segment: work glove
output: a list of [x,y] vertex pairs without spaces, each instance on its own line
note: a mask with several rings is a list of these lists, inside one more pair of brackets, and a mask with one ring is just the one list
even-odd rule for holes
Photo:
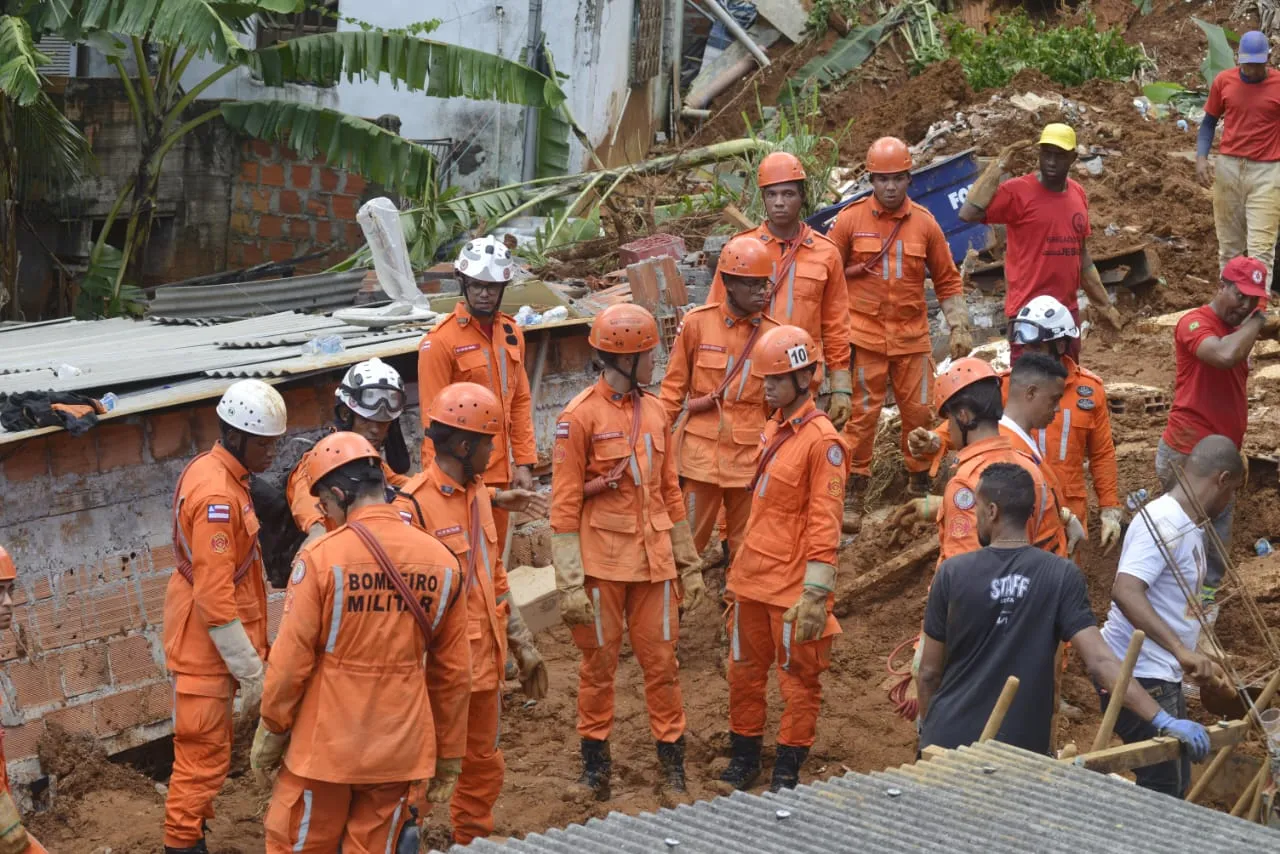
[[941,302],[940,306],[950,328],[949,347],[949,354],[953,360],[967,357],[972,350],[973,342],[970,326],[970,320],[967,306],[962,295],[957,295],[946,299]]
[[270,774],[278,769],[290,738],[290,733],[279,734],[272,732],[260,719],[252,744],[250,756],[250,767],[257,782],[266,789],[271,785]]
[[674,524],[670,534],[675,562],[683,589],[682,608],[686,614],[693,613],[706,598],[706,588],[702,573],[702,562],[694,543],[687,519]]
[[803,589],[799,600],[783,614],[783,622],[794,624],[794,642],[801,643],[821,639],[826,624],[828,596],[835,592],[836,568],[829,564],[809,560],[806,566]]
[[1188,754],[1193,762],[1199,762],[1206,758],[1211,748],[1209,736],[1205,728],[1195,721],[1175,718],[1167,712],[1161,709],[1151,722],[1161,734],[1175,737],[1187,747]]
[[971,187],[966,197],[966,202],[985,210],[989,206],[997,191],[1003,174],[1006,170],[1013,154],[1034,144],[1033,140],[1028,139],[1016,142],[1002,149],[997,156],[987,167]]
[[851,397],[852,393],[852,375],[848,369],[832,370],[830,383],[831,393],[827,413],[833,425],[837,431],[842,430],[852,413]]
[[942,440],[940,435],[923,427],[916,427],[908,435],[908,451],[914,457],[924,459],[932,457],[942,449]]
[[21,820],[21,816],[11,795],[8,791],[0,792],[0,829],[0,854],[24,854],[30,845],[30,841]]
[[428,802],[438,804],[448,802],[451,798],[461,772],[462,758],[437,758],[435,774],[429,782],[426,797]]
[[232,676],[237,679],[242,702],[241,714],[244,719],[252,719],[258,715],[263,691],[264,665],[238,618],[227,624],[209,629],[209,635]]
[[1068,557],[1073,556],[1080,543],[1085,539],[1085,530],[1080,520],[1068,508],[1062,508],[1061,513],[1062,522],[1066,530]]
[[916,524],[936,522],[942,502],[940,497],[932,495],[913,499],[902,505],[895,510],[890,519],[891,525],[905,529],[909,529]]
[[1120,540],[1122,520],[1121,509],[1116,507],[1101,508],[1100,515],[1101,526],[1100,543],[1104,555],[1109,553]]
[[538,700],[545,698],[548,690],[548,675],[546,666],[534,642],[533,635],[517,608],[511,603],[507,621],[507,633],[508,643],[519,669],[519,678],[523,692],[529,699]]
[[552,533],[552,549],[557,588],[560,595],[560,613],[562,620],[567,626],[588,625],[594,621],[594,611],[584,588],[585,578],[579,535],[575,533]]

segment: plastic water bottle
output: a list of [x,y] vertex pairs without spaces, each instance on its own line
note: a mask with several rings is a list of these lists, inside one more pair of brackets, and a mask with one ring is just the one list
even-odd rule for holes
[[118,401],[117,397],[113,392],[108,392],[100,398],[100,402],[108,413],[116,408]]
[[1269,539],[1264,537],[1257,540],[1254,545],[1255,553],[1259,556],[1267,556],[1273,554],[1273,548]]
[[332,355],[345,352],[345,345],[341,336],[335,335],[313,337],[304,347],[303,356]]
[[542,322],[547,323],[562,321],[568,319],[568,309],[563,306],[557,306],[542,314]]
[[1145,487],[1129,493],[1126,499],[1126,507],[1131,512],[1136,512],[1146,502],[1149,493]]

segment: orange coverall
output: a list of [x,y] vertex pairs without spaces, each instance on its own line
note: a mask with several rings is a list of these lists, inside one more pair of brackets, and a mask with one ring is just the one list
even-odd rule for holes
[[[578,731],[583,738],[607,740],[614,720],[615,677],[625,621],[634,653],[643,670],[651,731],[655,741],[674,742],[684,733],[685,721],[676,655],[680,594],[670,532],[676,522],[686,519],[673,454],[668,452],[670,427],[658,398],[642,392],[640,427],[635,444],[629,444],[633,417],[633,395],[615,393],[602,378],[572,400],[558,418],[553,464],[553,490],[550,523],[554,533],[579,533],[585,574],[585,589],[595,611],[595,624],[572,627],[573,640],[584,656],[579,670]],[[629,458],[629,465],[616,487],[586,499],[584,482],[609,473],[617,461]]]
[[766,690],[770,666],[776,662],[784,707],[777,743],[808,748],[814,741],[822,690],[820,675],[829,668],[832,639],[842,630],[831,612],[833,597],[829,597],[827,622],[822,639],[793,645],[791,624],[782,623],[782,614],[800,599],[807,562],[814,561],[837,566],[843,511],[846,445],[828,418],[821,414],[796,429],[797,424],[816,409],[811,399],[784,424],[775,416],[765,425],[763,448],[791,435],[767,464],[756,485],[745,539],[728,573],[730,656],[728,665],[730,729],[744,736],[763,736],[766,719]]
[[878,421],[890,382],[901,415],[904,464],[909,473],[927,471],[928,462],[914,458],[907,450],[907,437],[912,429],[931,425],[934,375],[924,279],[931,276],[938,301],[963,295],[963,285],[944,234],[929,211],[907,199],[898,210],[887,213],[873,196],[847,206],[838,215],[828,235],[839,251],[843,265],[868,263],[891,238],[892,242],[877,262],[848,280],[853,358],[853,412],[844,430],[851,436],[851,474],[869,476]]
[[[828,371],[846,368],[850,363],[848,291],[838,251],[827,237],[811,229],[805,229],[804,243],[766,310],[767,314],[778,323],[796,325],[809,332],[818,347],[818,361],[825,361]],[[774,247],[780,261],[786,254],[791,244],[774,237],[766,223],[739,235],[755,236],[767,246]],[[727,298],[721,275],[717,269],[705,304],[723,303]]]
[[[0,783],[3,787],[3,791],[12,792],[7,772],[7,768],[3,748],[4,731],[0,728]],[[23,854],[50,854],[28,831],[28,846],[24,849]]]
[[182,473],[175,491],[173,537],[179,568],[168,579],[164,609],[163,640],[167,667],[174,679],[174,764],[167,794],[164,845],[179,848],[192,846],[204,837],[203,822],[214,816],[213,802],[229,771],[232,751],[233,703],[237,685],[209,635],[209,629],[239,620],[261,658],[267,659],[267,616],[264,574],[258,543],[259,522],[253,508],[248,487],[250,474],[219,442],[209,452],[197,456]]
[[[502,678],[507,652],[507,618],[510,611],[510,592],[492,513],[491,490],[479,477],[466,486],[449,477],[433,460],[425,471],[409,480],[394,503],[398,510],[408,511],[415,523],[439,540],[456,556],[467,578],[467,628],[472,670],[467,726],[467,745],[461,772],[451,803],[451,817],[455,844],[463,845],[492,833],[494,826],[492,810],[501,791],[505,770],[504,756],[499,747]],[[478,554],[472,555],[472,543],[478,544]]]
[[[483,480],[490,486],[504,488],[510,485],[513,474],[511,456],[515,465],[536,465],[537,457],[529,380],[525,368],[525,342],[523,332],[513,317],[500,312],[495,315],[491,331],[486,332],[482,322],[472,317],[464,300],[459,300],[454,311],[425,335],[419,346],[418,369],[418,391],[424,429],[428,427],[428,403],[448,385],[458,382],[475,382],[491,390],[501,403],[505,420],[503,432],[494,437],[494,449]],[[493,511],[499,543],[505,543],[509,513],[495,507]],[[433,443],[424,436],[420,452],[423,471],[434,456]]]
[[[295,523],[300,531],[307,534],[313,525],[322,525],[326,531],[333,531],[337,526],[322,513],[317,497],[311,494],[312,481],[309,474],[311,457],[314,450],[308,450],[303,456],[290,474],[286,484],[286,495]],[[384,475],[389,486],[399,488],[409,481],[410,477],[393,472],[384,460],[382,466]]]
[[[709,541],[722,503],[727,515],[727,535],[731,554],[739,548],[751,509],[750,483],[759,453],[759,439],[768,415],[764,400],[762,379],[751,375],[751,357],[742,358],[749,339],[779,325],[764,313],[738,319],[724,303],[703,305],[688,312],[677,334],[661,388],[660,399],[670,421],[676,425],[675,438],[678,471],[682,479],[695,546],[700,553]],[[687,403],[711,395],[740,361],[742,367],[717,404],[679,418]]]
[[460,757],[464,754],[471,672],[464,579],[456,558],[438,541],[404,521],[399,511],[388,504],[354,508],[348,520],[362,522],[374,535],[415,594],[432,624],[428,641],[360,537],[344,526],[315,540],[300,551],[292,571],[281,624],[264,688],[261,718],[270,731],[292,734],[266,817],[267,852],[364,852],[394,850],[396,839],[409,817],[410,784],[433,777],[437,757]]

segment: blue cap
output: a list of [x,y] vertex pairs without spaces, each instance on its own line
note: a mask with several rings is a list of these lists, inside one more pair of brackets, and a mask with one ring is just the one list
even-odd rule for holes
[[1256,30],[1247,32],[1242,36],[1239,44],[1238,59],[1238,64],[1264,64],[1268,61],[1269,49],[1268,39],[1263,32]]

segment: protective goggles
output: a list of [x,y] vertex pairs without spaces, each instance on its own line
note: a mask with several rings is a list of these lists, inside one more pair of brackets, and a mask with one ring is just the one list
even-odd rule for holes
[[1069,332],[1061,332],[1048,328],[1029,320],[1016,319],[1011,321],[1008,334],[1010,342],[1014,344],[1023,345],[1046,343],[1071,337]]
[[403,390],[390,384],[377,383],[358,387],[342,386],[343,393],[354,409],[361,410],[357,413],[367,418],[373,418],[379,411],[386,416],[385,420],[391,420],[402,412],[406,403],[406,396]]

